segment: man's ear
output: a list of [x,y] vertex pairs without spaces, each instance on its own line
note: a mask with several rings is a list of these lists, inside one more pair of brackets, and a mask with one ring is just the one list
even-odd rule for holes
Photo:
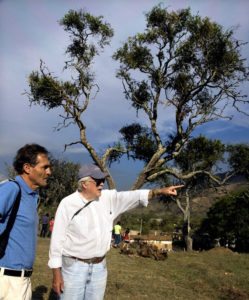
[[86,190],[90,183],[88,180],[86,181],[82,181],[82,187]]
[[86,188],[87,184],[83,181],[81,181],[81,184],[84,189]]
[[23,166],[23,172],[27,174],[31,173],[30,172],[31,166],[29,163],[25,163]]

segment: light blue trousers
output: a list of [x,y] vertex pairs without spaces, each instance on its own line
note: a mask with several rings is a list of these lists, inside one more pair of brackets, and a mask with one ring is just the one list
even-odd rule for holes
[[64,291],[58,299],[63,300],[103,300],[106,286],[107,277],[106,258],[101,262],[97,264],[90,264],[82,262],[72,258],[67,257],[63,257],[62,262],[62,274],[64,282]]

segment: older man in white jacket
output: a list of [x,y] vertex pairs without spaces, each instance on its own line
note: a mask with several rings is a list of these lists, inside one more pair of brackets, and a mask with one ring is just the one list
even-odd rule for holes
[[100,300],[104,298],[107,276],[106,261],[105,256],[110,247],[111,238],[113,225],[113,221],[122,213],[136,207],[140,204],[146,207],[151,198],[161,194],[176,195],[176,189],[183,186],[173,186],[160,189],[150,190],[140,190],[121,192],[114,190],[102,190],[107,173],[103,173],[96,165],[89,164],[81,167],[78,176],[78,190],[61,201],[56,212],[55,221],[51,240],[48,266],[53,269],[53,289],[57,293],[61,300]]

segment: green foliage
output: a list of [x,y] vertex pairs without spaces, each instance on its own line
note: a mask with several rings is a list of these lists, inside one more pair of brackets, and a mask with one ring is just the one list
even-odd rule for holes
[[118,161],[118,163],[123,155],[123,152],[125,152],[125,150],[121,142],[117,142],[119,143],[114,143],[113,146],[109,146],[109,149],[112,149],[112,152],[111,150],[108,156],[108,161],[110,167],[112,163],[116,161]]
[[[176,157],[175,162],[177,167],[181,170],[182,174],[190,174],[195,171],[202,171],[213,172],[215,167],[218,168],[217,164],[224,161],[225,145],[221,143],[221,141],[217,139],[213,140],[208,139],[201,135],[200,136],[189,141],[187,145],[180,154]],[[196,189],[198,188],[202,188],[213,185],[214,183],[209,176],[203,173],[192,176],[186,180],[185,185]]]
[[102,21],[103,16],[95,17],[88,13],[81,10],[78,11],[71,10],[61,19],[60,23],[64,28],[71,36],[72,40],[72,44],[67,48],[67,53],[69,53],[72,58],[76,57],[84,60],[85,63],[89,64],[92,60],[95,55],[99,53],[96,47],[93,43],[87,44],[86,42],[89,37],[94,36],[98,38],[97,42],[100,48],[102,48],[110,43],[110,39],[113,35],[113,30],[110,26],[110,24]]
[[140,218],[139,220],[138,216],[134,216],[133,214],[128,213],[124,213],[122,216],[122,224],[121,224],[124,231],[127,227],[128,228],[135,230],[139,230],[140,222]]
[[[194,16],[185,24],[188,32],[188,37],[182,44],[178,51],[179,57],[175,66],[175,70],[183,71],[183,70],[188,72],[194,68],[197,74],[202,74],[201,80],[213,76],[212,81],[217,83],[222,82],[225,78],[232,79],[236,72],[244,72],[245,70],[240,59],[233,40],[232,41],[233,30],[229,30],[224,33],[221,26],[215,23],[210,22],[209,18],[200,19],[200,16]],[[211,73],[215,70],[215,74]]]
[[220,140],[216,139],[217,140],[212,140],[208,139],[202,135],[189,141],[187,145],[183,150],[177,157],[175,160],[176,164],[180,167],[183,172],[189,172],[198,170],[202,170],[211,171],[214,166],[217,162],[223,161],[223,155],[225,151],[225,147]]
[[142,127],[141,125],[137,123],[133,123],[133,124],[125,126],[119,130],[122,135],[122,139],[125,143],[126,144],[126,148],[129,149],[129,156],[133,158],[134,159],[138,159],[147,162],[149,162],[151,158],[156,151],[156,144],[150,129],[146,127]]
[[71,115],[71,118],[77,119],[79,111],[88,103],[91,92],[94,85],[94,73],[91,67],[94,59],[104,47],[110,43],[110,39],[113,35],[113,30],[108,23],[103,22],[103,16],[95,17],[81,10],[77,11],[70,10],[60,21],[60,25],[64,27],[65,31],[69,33],[72,43],[67,47],[66,54],[70,55],[70,60],[65,62],[64,70],[71,68],[76,75],[72,82],[68,81],[60,81],[56,79],[41,60],[40,73],[34,70],[29,77],[30,93],[28,93],[30,103],[39,104],[49,109],[53,109],[59,107],[63,107],[67,117]]
[[234,192],[226,196],[222,197],[216,202],[212,206],[207,213],[207,217],[202,223],[200,232],[208,233],[213,238],[220,238],[222,243],[230,245],[235,244],[235,250],[242,252],[248,252],[249,246],[249,209],[248,211],[249,203],[249,192],[247,189],[246,191]]
[[228,160],[230,165],[232,169],[240,174],[243,174],[248,180],[249,178],[249,145],[247,144],[238,144],[236,145],[229,145],[227,148],[227,150],[229,154],[229,158]]
[[116,59],[119,59],[130,68],[134,69],[138,68],[141,70],[147,69],[153,61],[153,58],[150,52],[146,47],[142,47],[141,44],[141,39],[142,35],[137,36],[139,37],[136,36],[132,38],[131,37],[127,40],[129,41],[125,43],[124,44],[123,48],[120,48],[113,57]]
[[138,112],[138,110],[144,103],[148,104],[147,103],[152,100],[151,95],[146,82],[144,81],[140,82],[142,83],[134,83],[136,84],[136,88],[133,90],[135,90],[134,94],[132,98],[132,105]]
[[[183,9],[172,13],[158,5],[146,14],[147,25],[144,33],[140,33],[128,39],[114,54],[113,58],[121,63],[117,76],[124,82],[126,96],[137,109],[144,109],[144,103],[153,105],[159,94],[165,93],[167,103],[176,106],[184,119],[189,115],[196,116],[209,116],[222,114],[222,109],[216,105],[223,100],[223,96],[229,98],[235,96],[240,98],[240,94],[236,91],[237,83],[248,79],[248,74],[240,54],[240,42],[236,41],[233,29],[224,31],[222,27],[208,18],[202,18],[198,15],[192,15],[189,9]],[[146,95],[144,102],[140,100],[141,88]],[[134,70],[139,71],[139,77]],[[134,78],[141,78],[140,81]]]
[[[44,75],[40,75],[37,71],[30,73],[29,80],[29,82],[30,90],[32,94],[32,103],[38,104],[45,107],[49,109],[52,109],[56,107],[60,107],[65,96],[63,89],[63,84],[58,81],[54,80],[51,76]],[[68,86],[66,83],[66,87],[68,90]]]
[[[154,212],[155,213],[148,212],[150,213],[144,213],[140,215],[138,214],[134,214],[130,212],[127,212],[122,215],[122,227],[124,231],[127,228],[134,230],[138,230],[138,231],[142,228],[142,233],[147,233],[152,230],[159,230],[163,232],[170,233],[170,234],[174,232],[175,228],[175,224],[181,223],[181,222],[178,217],[174,216],[171,216],[163,217],[162,221],[158,220],[157,221],[158,215],[158,214]],[[142,222],[142,227],[141,225],[141,220]]]

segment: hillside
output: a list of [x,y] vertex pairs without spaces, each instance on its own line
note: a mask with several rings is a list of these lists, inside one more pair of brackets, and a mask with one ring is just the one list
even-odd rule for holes
[[[240,177],[236,177],[227,184],[221,187],[206,189],[204,190],[196,196],[194,196],[191,202],[191,220],[198,219],[204,218],[209,208],[216,200],[232,191],[238,191],[244,189],[249,188],[249,182],[244,179]],[[151,215],[158,218],[173,216],[177,216],[181,217],[182,215],[179,209],[175,203],[171,203],[166,205],[158,200],[153,200],[147,207],[137,208],[130,211],[126,214],[138,215],[136,216],[147,215]]]

